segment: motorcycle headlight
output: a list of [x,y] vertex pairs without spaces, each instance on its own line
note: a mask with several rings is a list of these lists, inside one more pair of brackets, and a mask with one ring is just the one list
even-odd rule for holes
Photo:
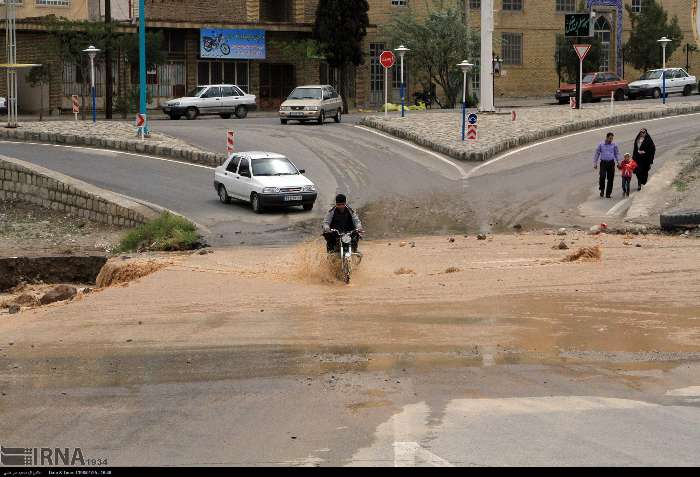
[[273,187],[267,187],[269,188],[264,188],[262,192],[264,193],[262,194],[272,194],[279,193],[281,189]]
[[307,106],[306,105],[305,110],[310,111],[318,111],[319,109],[319,107],[317,106]]
[[341,240],[344,244],[348,244],[351,243],[351,239],[350,235],[343,235]]
[[315,192],[316,190],[315,186],[311,185],[308,185],[303,187],[303,192]]

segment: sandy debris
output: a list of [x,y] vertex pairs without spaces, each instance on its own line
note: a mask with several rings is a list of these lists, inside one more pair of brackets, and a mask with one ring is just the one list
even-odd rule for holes
[[159,260],[133,261],[123,261],[119,259],[115,259],[107,262],[102,268],[96,279],[96,287],[103,288],[132,281],[151,274],[171,264],[171,262]]
[[592,247],[584,247],[580,248],[576,251],[566,256],[563,260],[568,262],[581,261],[598,261],[602,259],[602,252],[601,247],[597,245]]

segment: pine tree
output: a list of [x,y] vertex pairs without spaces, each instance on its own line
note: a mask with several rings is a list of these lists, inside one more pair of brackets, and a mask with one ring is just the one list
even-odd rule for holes
[[625,5],[631,19],[631,34],[624,46],[625,60],[639,70],[645,71],[649,69],[662,66],[662,49],[657,40],[664,36],[672,40],[666,47],[666,59],[670,58],[672,54],[682,43],[683,37],[676,15],[668,22],[668,14],[657,0],[643,0],[640,14],[633,12],[629,5]]
[[343,107],[346,114],[348,109],[346,89],[347,75],[347,69],[349,65],[358,66],[364,62],[363,47],[363,40],[366,35],[369,22],[369,5],[367,0],[320,0],[317,7],[313,36],[320,45],[321,51],[330,67],[340,69],[339,92],[343,99]]

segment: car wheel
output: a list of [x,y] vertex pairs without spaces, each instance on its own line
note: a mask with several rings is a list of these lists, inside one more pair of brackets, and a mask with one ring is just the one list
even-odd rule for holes
[[338,109],[335,118],[334,116],[334,120],[336,123],[340,123],[342,119],[342,114],[341,109]]
[[619,89],[615,91],[614,96],[615,101],[622,101],[625,99],[625,95],[623,90],[621,89]]
[[229,119],[231,118],[231,114],[220,114],[220,117],[223,119]]
[[683,90],[683,96],[687,96],[691,95],[692,91],[692,87],[690,85],[686,85]]
[[325,112],[322,110],[321,109],[318,120],[318,124],[323,124],[325,121]]
[[191,107],[186,110],[185,116],[188,120],[192,120],[196,119],[199,114],[197,108]]
[[280,119],[280,121],[282,125],[286,125],[288,121],[287,119]]
[[303,204],[303,210],[307,211],[311,211],[313,209],[314,203],[305,203],[307,204]]
[[262,212],[262,206],[261,206],[258,194],[252,192],[251,197],[251,206],[254,213],[258,214]]
[[633,100],[637,99],[637,95],[633,93],[628,93],[627,97],[628,97],[629,100]]
[[652,92],[652,97],[655,99],[659,99],[661,96],[661,90],[658,88],[654,88],[654,89]]
[[238,119],[242,119],[246,118],[248,113],[248,109],[244,106],[243,105],[239,105],[235,110],[235,114]]
[[218,190],[218,194],[220,202],[227,204],[231,202],[231,199],[226,190],[224,185],[219,185]]
[[582,102],[587,103],[592,102],[593,100],[592,94],[589,90],[582,95]]

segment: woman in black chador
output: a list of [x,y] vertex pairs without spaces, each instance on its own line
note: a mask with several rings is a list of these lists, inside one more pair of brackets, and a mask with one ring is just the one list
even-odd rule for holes
[[642,128],[635,139],[634,143],[633,158],[637,164],[637,168],[634,173],[637,177],[638,186],[638,190],[641,190],[642,186],[647,183],[649,171],[653,163],[656,150],[655,145],[652,139],[645,128]]

